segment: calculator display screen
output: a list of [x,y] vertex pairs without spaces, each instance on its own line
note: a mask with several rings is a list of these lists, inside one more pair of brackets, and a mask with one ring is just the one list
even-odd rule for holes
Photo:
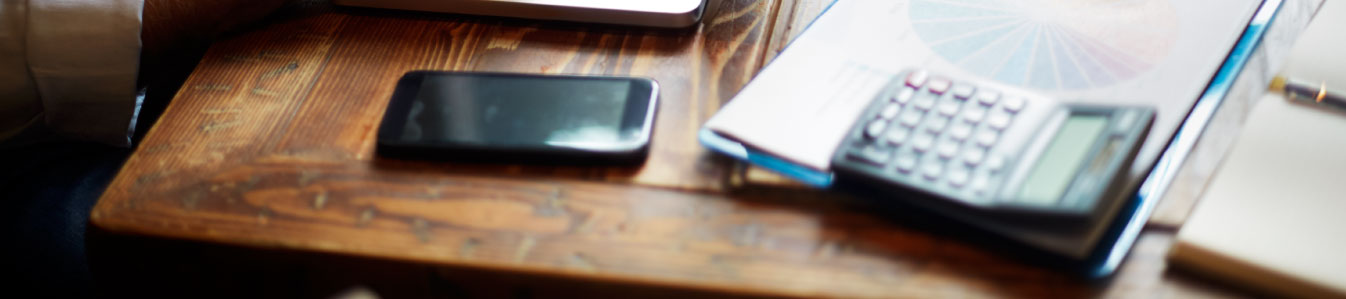
[[1018,197],[1026,203],[1048,205],[1055,204],[1067,189],[1082,165],[1087,162],[1092,147],[1100,137],[1109,122],[1108,115],[1084,114],[1077,114],[1069,117],[1054,137],[1027,177],[1022,186]]

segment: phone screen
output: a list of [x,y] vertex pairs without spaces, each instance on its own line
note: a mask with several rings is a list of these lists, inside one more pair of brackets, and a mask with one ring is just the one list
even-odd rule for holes
[[430,144],[457,144],[502,147],[560,147],[597,150],[629,148],[634,143],[647,142],[647,119],[654,88],[646,81],[629,78],[419,72],[405,76],[389,109],[391,122],[385,119],[385,125],[399,125],[401,130],[382,130],[380,140],[394,139],[403,143]]

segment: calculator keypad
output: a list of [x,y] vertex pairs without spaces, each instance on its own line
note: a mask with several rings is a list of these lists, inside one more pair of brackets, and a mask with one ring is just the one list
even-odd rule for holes
[[1005,131],[1013,126],[1016,116],[1030,105],[1028,99],[989,88],[985,88],[918,70],[908,72],[893,89],[881,93],[882,103],[874,103],[860,132],[861,139],[846,142],[848,159],[869,165],[880,172],[889,180],[895,180],[916,186],[936,186],[940,189],[958,194],[955,198],[967,200],[986,200],[996,186],[1007,162],[1007,157],[998,154],[997,148]]

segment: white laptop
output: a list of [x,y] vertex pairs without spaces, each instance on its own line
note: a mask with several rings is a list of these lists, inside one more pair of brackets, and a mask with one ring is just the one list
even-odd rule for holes
[[333,0],[336,5],[468,14],[585,22],[661,27],[687,27],[699,22],[705,9],[706,0]]

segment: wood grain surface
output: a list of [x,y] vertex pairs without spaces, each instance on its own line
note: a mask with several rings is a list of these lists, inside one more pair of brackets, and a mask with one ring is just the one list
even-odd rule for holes
[[[262,161],[327,162],[380,161],[373,156],[373,135],[397,79],[408,70],[443,70],[641,76],[657,79],[664,89],[650,160],[640,168],[540,167],[437,164],[433,168],[459,174],[508,176],[527,175],[587,179],[711,191],[722,188],[726,160],[714,158],[696,142],[694,131],[761,66],[770,15],[779,3],[769,1],[721,1],[712,10],[723,12],[708,17],[704,25],[683,30],[654,30],[521,21],[345,9],[275,24],[267,29],[222,42],[212,48],[154,131],[128,169],[143,177],[168,176],[166,171],[185,181],[194,181],[234,167]],[[165,189],[181,188],[174,179],[154,184]],[[138,167],[143,160],[155,161],[157,169]]]
[[[420,263],[455,269],[563,277],[606,283],[666,286],[737,295],[856,297],[1144,297],[1218,294],[1224,291],[1167,274],[1163,258],[1172,242],[1172,228],[1147,230],[1117,277],[1103,285],[1041,268],[871,213],[873,207],[832,194],[796,188],[741,189],[745,167],[710,154],[696,142],[695,131],[825,5],[825,0],[714,0],[703,24],[680,31],[337,8],[319,4],[257,30],[217,42],[94,208],[92,223],[109,232]],[[648,76],[665,87],[650,160],[640,168],[505,166],[381,160],[373,154],[374,132],[398,76],[419,69]]]

